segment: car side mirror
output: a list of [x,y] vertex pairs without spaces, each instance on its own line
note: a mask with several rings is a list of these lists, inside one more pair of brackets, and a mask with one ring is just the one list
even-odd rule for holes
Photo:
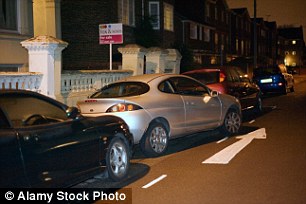
[[72,119],[76,119],[78,117],[80,113],[78,109],[79,108],[73,107],[69,107],[68,109],[67,107],[66,113],[67,117]]
[[218,91],[212,90],[210,93],[211,97],[217,97],[219,95]]

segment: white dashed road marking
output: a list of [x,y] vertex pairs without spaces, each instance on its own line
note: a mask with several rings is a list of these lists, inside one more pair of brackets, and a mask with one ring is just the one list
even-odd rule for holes
[[164,174],[164,175],[161,176],[147,184],[142,187],[143,188],[148,188],[160,181],[167,177],[168,176]]

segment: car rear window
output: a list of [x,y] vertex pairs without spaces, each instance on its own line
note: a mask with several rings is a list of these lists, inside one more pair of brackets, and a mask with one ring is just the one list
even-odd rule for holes
[[254,73],[255,77],[257,75],[267,75],[276,74],[280,74],[281,72],[280,68],[276,66],[272,67],[262,67],[255,69],[254,68]]
[[183,74],[191,77],[192,77],[205,84],[219,83],[219,76],[220,72],[218,71],[208,71],[210,72],[193,73],[189,73]]
[[149,87],[147,84],[140,82],[121,82],[123,83],[118,83],[112,84],[105,86],[101,89],[93,94],[90,98],[114,98],[123,97],[140,95],[145,93],[149,91]]

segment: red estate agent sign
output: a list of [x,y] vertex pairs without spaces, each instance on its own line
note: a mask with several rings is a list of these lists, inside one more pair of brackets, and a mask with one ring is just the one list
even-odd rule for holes
[[116,23],[118,24],[100,24],[99,27],[99,40],[100,44],[121,44],[123,43],[122,24],[120,23]]

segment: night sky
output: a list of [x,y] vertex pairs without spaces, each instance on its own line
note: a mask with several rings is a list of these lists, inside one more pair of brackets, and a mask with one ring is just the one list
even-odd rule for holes
[[[303,26],[304,40],[306,42],[306,0],[257,0],[257,18],[262,18],[267,21],[276,21],[278,27],[286,25],[291,25],[295,27]],[[245,7],[248,8],[249,14],[252,19],[254,16],[254,0],[225,0],[228,4],[229,8],[241,8]]]

